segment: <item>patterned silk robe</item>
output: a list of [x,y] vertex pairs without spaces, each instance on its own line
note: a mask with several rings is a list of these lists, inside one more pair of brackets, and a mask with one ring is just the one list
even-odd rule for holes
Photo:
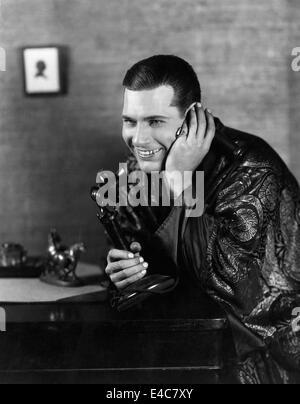
[[217,129],[222,136],[230,138],[235,144],[243,147],[247,152],[225,179],[223,175],[233,163],[226,154],[212,149],[199,167],[205,174],[205,193],[213,192],[212,201],[207,205],[203,215],[197,218],[186,218],[184,207],[172,207],[163,218],[152,236],[160,241],[178,268],[181,277],[188,277],[223,307],[227,314],[231,325],[238,362],[234,372],[240,383],[267,383],[282,382],[291,383],[300,371],[300,333],[296,333],[293,310],[300,306],[300,189],[296,180],[278,154],[261,138],[226,127],[216,118]]

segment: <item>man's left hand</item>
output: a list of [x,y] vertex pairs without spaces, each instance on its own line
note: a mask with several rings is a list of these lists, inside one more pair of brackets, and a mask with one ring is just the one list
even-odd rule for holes
[[175,197],[180,196],[186,186],[192,185],[190,184],[179,184],[176,180],[176,172],[180,172],[183,178],[184,172],[194,172],[208,153],[215,135],[216,129],[213,115],[210,110],[206,109],[205,112],[201,104],[199,102],[189,110],[190,116],[189,128],[185,123],[186,128],[184,128],[185,134],[181,135],[172,145],[167,158],[165,166],[165,176],[168,184]]

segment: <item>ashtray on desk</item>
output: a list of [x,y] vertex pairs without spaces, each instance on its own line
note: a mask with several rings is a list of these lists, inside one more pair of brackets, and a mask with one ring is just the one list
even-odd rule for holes
[[40,257],[27,257],[25,261],[17,265],[11,266],[0,266],[0,278],[39,278],[41,274],[44,267],[44,258]]

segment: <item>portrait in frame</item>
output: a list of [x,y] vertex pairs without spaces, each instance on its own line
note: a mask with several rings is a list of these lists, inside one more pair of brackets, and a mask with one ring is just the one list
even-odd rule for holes
[[27,96],[40,96],[61,95],[66,93],[66,48],[58,46],[45,46],[41,47],[28,47],[22,48],[22,54],[24,81],[24,91]]

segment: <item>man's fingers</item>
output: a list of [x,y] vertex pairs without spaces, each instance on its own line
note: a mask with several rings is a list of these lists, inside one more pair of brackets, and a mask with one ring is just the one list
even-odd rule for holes
[[211,111],[207,109],[206,112],[207,125],[206,136],[203,143],[203,147],[205,150],[209,150],[211,146],[211,144],[214,138],[216,131],[215,123],[213,115]]
[[107,259],[108,263],[114,262],[116,261],[130,259],[134,258],[134,254],[131,252],[126,251],[122,250],[113,249],[109,251]]
[[147,270],[148,266],[147,262],[142,265],[138,265],[131,268],[123,269],[125,270],[112,274],[110,277],[111,281],[116,284],[117,283],[132,278],[133,276],[137,276],[141,273]]
[[137,281],[145,277],[145,276],[147,272],[148,271],[144,270],[122,281],[118,282],[115,284],[118,289],[123,289],[128,286]]
[[138,257],[133,259],[122,260],[115,262],[110,263],[107,267],[106,269],[106,273],[109,275],[113,274],[117,272],[122,271],[128,268],[131,268],[144,262],[144,260],[142,257]]
[[207,131],[207,122],[205,112],[203,107],[199,102],[196,107],[197,114],[197,118],[198,124],[197,132],[196,136],[198,144],[202,144],[205,137],[205,135]]
[[190,119],[188,123],[189,130],[187,140],[188,143],[193,144],[195,143],[197,137],[198,123],[196,111],[195,112],[196,106],[193,106],[190,111],[189,113],[190,117]]

